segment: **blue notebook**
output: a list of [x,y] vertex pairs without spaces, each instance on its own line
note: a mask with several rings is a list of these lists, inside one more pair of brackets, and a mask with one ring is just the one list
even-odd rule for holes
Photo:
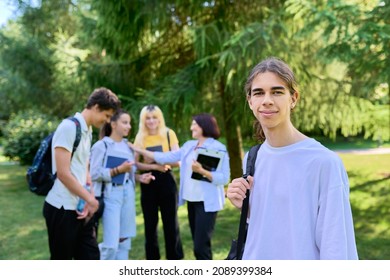
[[[106,167],[109,168],[114,168],[120,165],[127,160],[129,159],[127,158],[110,155],[107,156]],[[113,177],[112,178],[112,183],[118,184],[119,185],[123,185],[125,181],[125,177],[126,173],[121,173]]]
[[154,146],[146,147],[146,151],[147,150],[154,152],[162,152],[163,150],[162,145],[156,145],[158,146]]

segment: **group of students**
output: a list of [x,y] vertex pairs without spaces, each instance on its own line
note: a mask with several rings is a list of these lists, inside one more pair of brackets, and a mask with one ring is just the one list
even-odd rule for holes
[[[122,110],[117,96],[106,88],[98,88],[91,95],[83,111],[74,115],[80,122],[82,130],[80,145],[72,156],[72,149],[75,136],[74,123],[65,119],[57,128],[52,142],[53,170],[57,172],[57,180],[46,198],[43,211],[47,227],[51,259],[127,259],[131,245],[131,238],[136,235],[135,211],[135,194],[136,180],[141,184],[141,204],[144,220],[145,247],[146,259],[155,260],[161,259],[158,242],[158,223],[160,210],[164,234],[166,259],[177,260],[184,258],[176,208],[186,202],[195,258],[199,260],[212,260],[211,241],[218,213],[225,205],[225,196],[240,210],[247,188],[251,193],[249,204],[248,229],[243,259],[358,259],[349,196],[349,184],[345,168],[338,157],[315,140],[304,135],[293,126],[290,116],[300,97],[293,72],[281,59],[270,57],[255,66],[248,77],[245,87],[247,101],[256,119],[256,136],[263,143],[259,150],[253,177],[230,179],[229,156],[225,145],[218,141],[220,131],[215,117],[209,113],[194,114],[190,128],[193,140],[186,141],[180,148],[175,132],[166,127],[163,114],[157,106],[152,105],[146,106],[141,110],[138,131],[133,144],[126,140],[131,128],[131,118],[129,113]],[[196,159],[198,149],[218,150],[224,154],[220,168],[212,171],[206,170]],[[95,197],[103,195],[105,206],[102,218],[103,242],[97,245],[96,232],[93,217],[99,206]],[[113,152],[124,154],[128,160],[117,166],[106,167],[107,155]],[[91,126],[101,129],[101,139],[91,147]],[[171,169],[180,165],[180,185],[178,189]],[[124,173],[123,184],[113,183],[113,177]],[[86,204],[82,212],[76,210],[79,199],[84,199]],[[192,178],[193,171],[201,175],[206,180],[196,180]],[[85,185],[91,185],[91,191],[86,190]]]
[[[141,190],[141,205],[144,218],[145,247],[146,259],[155,260],[161,259],[158,240],[158,224],[160,211],[164,232],[166,259],[179,260],[184,258],[177,213],[178,204],[188,201],[189,222],[194,243],[194,253],[197,259],[212,259],[211,243],[217,212],[223,208],[225,196],[224,187],[228,182],[230,175],[229,160],[225,146],[217,140],[220,134],[215,117],[206,113],[195,115],[191,125],[194,140],[186,142],[181,148],[174,130],[166,127],[162,111],[159,107],[152,105],[146,106],[141,110],[139,130],[133,144],[126,141],[131,129],[131,115],[120,108],[120,103],[116,95],[106,88],[98,88],[92,93],[84,110],[74,116],[80,121],[82,132],[81,143],[71,157],[72,146],[75,138],[73,123],[66,119],[58,127],[53,138],[52,146],[53,156],[53,171],[57,173],[56,181],[46,198],[43,211],[48,231],[51,259],[127,259],[131,245],[131,238],[136,235],[136,214],[135,203],[136,181],[140,182]],[[209,172],[194,160],[196,149],[201,147],[222,150],[226,153],[221,170]],[[104,209],[102,217],[103,241],[97,245],[96,226],[93,214],[98,210],[97,196],[104,198]],[[107,157],[112,154],[120,155],[128,160],[116,166],[107,167]],[[91,125],[100,129],[100,139],[91,147]],[[180,161],[180,194],[171,168],[179,165]],[[208,178],[210,182],[191,180],[191,172],[197,172]],[[124,174],[123,183],[119,184],[112,181],[118,174]],[[84,209],[77,211],[77,205],[80,198],[86,201]],[[84,187],[90,185],[90,192]],[[155,154],[149,150],[161,152]]]

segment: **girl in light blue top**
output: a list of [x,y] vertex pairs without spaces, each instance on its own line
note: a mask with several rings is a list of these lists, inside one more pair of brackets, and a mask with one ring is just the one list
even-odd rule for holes
[[[192,137],[196,140],[188,140],[178,151],[164,152],[152,152],[132,146],[136,152],[153,159],[160,164],[164,164],[181,161],[180,178],[179,205],[183,205],[186,200],[187,202],[188,217],[192,236],[194,244],[194,254],[196,259],[203,260],[212,259],[211,240],[218,211],[223,209],[225,201],[224,185],[228,183],[230,177],[229,156],[225,145],[218,141],[220,134],[219,128],[215,117],[210,114],[204,113],[193,116],[191,127]],[[220,167],[215,170],[210,170],[197,161],[198,150],[205,149],[213,152],[217,152],[223,154]],[[192,177],[199,178],[194,180]],[[193,176],[194,172],[197,176]]]
[[[91,151],[90,169],[90,173],[93,184],[94,194],[99,197],[102,193],[102,187],[104,184],[104,209],[102,218],[103,228],[103,242],[99,244],[100,254],[100,258],[104,260],[124,259],[128,260],[128,253],[131,247],[131,237],[136,236],[135,185],[135,180],[145,183],[149,183],[154,177],[149,173],[145,173],[141,175],[135,175],[136,168],[134,162],[134,153],[129,147],[125,138],[129,134],[131,127],[129,114],[122,110],[118,110],[111,119],[110,123],[105,124],[102,129],[102,135],[104,138],[94,144]],[[108,156],[120,158],[126,158],[127,160],[116,166],[107,166],[107,158]],[[113,178],[124,174],[123,180],[119,183],[115,183]]]

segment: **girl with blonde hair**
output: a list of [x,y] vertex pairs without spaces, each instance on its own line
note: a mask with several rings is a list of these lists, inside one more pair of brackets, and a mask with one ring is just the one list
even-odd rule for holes
[[[158,232],[159,210],[162,218],[165,244],[166,259],[173,260],[181,259],[184,257],[180,235],[177,212],[178,202],[177,197],[178,195],[176,182],[171,170],[173,166],[178,166],[178,162],[170,165],[164,165],[158,164],[153,160],[146,158],[136,154],[136,160],[138,169],[144,172],[151,172],[155,179],[148,184],[141,183],[141,204],[144,220],[145,245],[146,259],[151,260],[156,260],[161,259],[158,240]],[[164,117],[160,108],[154,105],[148,105],[141,110],[139,124],[139,130],[134,141],[134,145],[140,148],[155,151],[174,151],[179,149],[179,143],[176,135],[174,131],[166,127]]]

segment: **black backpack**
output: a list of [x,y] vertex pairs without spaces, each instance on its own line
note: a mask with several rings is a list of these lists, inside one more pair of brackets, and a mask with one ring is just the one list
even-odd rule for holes
[[[56,174],[52,174],[52,154],[51,149],[54,132],[53,132],[43,139],[38,150],[37,151],[32,164],[27,170],[26,177],[30,191],[38,195],[46,196],[52,187],[56,178]],[[76,136],[72,152],[72,157],[79,144],[81,139],[81,129],[80,122],[74,117],[69,117],[68,119],[73,121],[76,126]]]

